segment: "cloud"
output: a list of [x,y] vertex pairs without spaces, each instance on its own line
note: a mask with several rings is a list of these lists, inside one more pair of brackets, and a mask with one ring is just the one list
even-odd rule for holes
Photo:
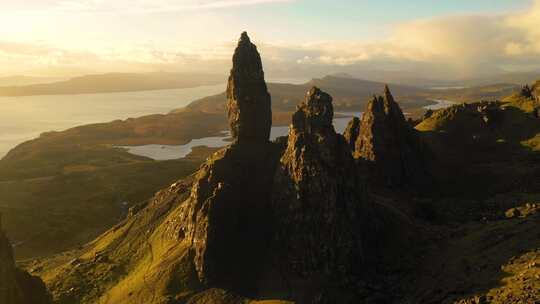
[[358,66],[365,68],[389,67],[393,65],[396,69],[417,65],[437,67],[445,67],[449,73],[460,76],[498,72],[505,70],[531,70],[540,68],[540,0],[535,0],[532,6],[525,11],[501,15],[446,16],[397,24],[392,28],[391,35],[385,39],[374,41],[328,41],[295,47],[310,52],[295,59],[297,65]]
[[290,2],[294,0],[179,0],[109,0],[44,0],[50,3],[48,8],[59,11],[99,12],[114,13],[147,13],[172,12],[190,10],[219,9],[232,7],[253,5]]
[[[342,71],[372,71],[376,70],[399,71],[411,70],[429,77],[462,77],[493,73],[509,70],[527,70],[540,69],[540,0],[536,0],[524,11],[496,15],[446,16],[395,24],[388,36],[369,41],[345,40],[298,42],[255,41],[260,49],[266,69],[271,74],[287,75],[298,74],[313,76]],[[85,69],[90,72],[170,70],[199,70],[225,73],[230,67],[230,58],[236,42],[232,41],[192,45],[185,43],[171,43],[166,46],[156,43],[137,43],[121,41],[112,45],[81,49],[68,49],[37,43],[0,42],[0,61],[5,71],[30,71],[37,68],[74,69]],[[164,0],[39,0],[54,5],[55,9],[68,10],[111,10],[129,7],[131,11],[147,12],[222,8],[234,6],[290,1],[286,0],[188,0],[181,1]]]

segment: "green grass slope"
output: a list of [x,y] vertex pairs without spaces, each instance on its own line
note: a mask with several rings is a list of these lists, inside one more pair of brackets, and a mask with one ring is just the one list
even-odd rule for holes
[[198,149],[190,157],[180,160],[160,162],[130,154],[115,145],[166,144],[183,144],[194,138],[211,136],[226,128],[224,115],[193,112],[164,115],[152,115],[134,119],[82,126],[60,132],[45,133],[38,138],[24,143],[11,150],[0,162],[0,210],[4,215],[5,228],[16,245],[16,254],[18,258],[36,257],[56,252],[88,241],[116,223],[129,206],[149,198],[157,191],[174,180],[194,172],[209,153],[209,149]]

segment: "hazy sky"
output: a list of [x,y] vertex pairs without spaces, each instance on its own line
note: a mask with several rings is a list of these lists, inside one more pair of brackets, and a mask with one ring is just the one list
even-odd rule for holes
[[241,31],[247,30],[261,51],[267,72],[278,75],[323,74],[327,72],[365,70],[412,70],[462,76],[505,70],[540,69],[540,1],[514,0],[305,0],[0,0],[0,75],[24,74],[53,76],[122,71],[181,71],[185,70],[223,73],[229,68],[232,51]]

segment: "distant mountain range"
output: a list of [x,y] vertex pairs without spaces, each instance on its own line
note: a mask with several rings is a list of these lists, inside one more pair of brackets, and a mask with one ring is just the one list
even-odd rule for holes
[[513,72],[495,73],[474,77],[453,78],[435,77],[427,77],[422,73],[418,73],[414,71],[395,71],[373,70],[360,70],[354,71],[335,73],[330,75],[342,78],[358,78],[381,82],[387,82],[425,88],[450,87],[468,87],[483,86],[501,83],[517,85],[530,84],[540,78],[540,71],[520,72]]
[[[272,103],[273,111],[288,112],[294,111],[298,103],[303,99],[305,94],[311,87],[316,86],[323,88],[333,96],[336,109],[344,111],[357,111],[363,107],[372,95],[383,90],[385,83],[365,80],[340,75],[338,76],[326,76],[322,78],[316,78],[303,84],[268,83],[268,89],[272,97]],[[426,99],[421,96],[428,94],[429,90],[417,87],[394,84],[390,84],[393,90],[403,101],[402,107],[406,108],[419,107],[427,104]],[[173,112],[192,111],[201,111],[211,113],[223,113],[225,105],[226,96],[225,92],[217,95],[207,97],[194,101],[185,108],[176,110]]]
[[36,84],[42,84],[63,81],[67,79],[64,77],[37,77],[21,75],[14,75],[12,76],[8,76],[0,77],[0,87],[13,86],[24,86]]
[[[217,74],[161,72],[153,72],[149,73],[113,73],[86,75],[70,78],[51,77],[13,76],[0,77],[0,96],[21,96],[44,95],[79,94],[121,92],[185,88],[223,83],[227,80],[225,75]],[[364,93],[371,93],[380,91],[384,83],[390,83],[398,95],[410,95],[422,91],[434,89],[469,88],[499,84],[513,86],[529,84],[540,78],[540,71],[526,72],[500,73],[473,78],[451,79],[426,78],[413,72],[404,71],[358,70],[360,71],[334,73],[324,77],[314,79],[304,84],[295,84],[296,88],[304,91],[312,85],[324,85],[332,80],[338,79],[341,89],[348,86],[355,97],[369,97]],[[276,81],[280,83],[271,84],[270,92],[276,92],[285,90],[294,89],[291,84],[283,84],[290,81]],[[332,87],[338,83],[331,83]],[[296,96],[297,90],[293,90]],[[354,88],[355,84],[360,87]]]
[[[176,73],[156,72],[154,73],[115,73],[88,75],[77,77],[62,81],[42,83],[35,83],[26,85],[25,82],[32,80],[37,81],[37,79],[29,78],[19,78],[19,83],[16,82],[17,78],[11,78],[12,85],[0,87],[0,96],[21,96],[75,94],[102,93],[152,90],[186,88],[207,85],[217,84],[223,82],[225,78],[221,75],[190,73]],[[0,86],[4,83],[0,80]]]
[[[348,74],[341,73],[314,79],[303,84],[268,83],[268,89],[272,97],[272,107],[274,112],[292,112],[308,90],[313,86],[323,88],[333,96],[333,104],[337,111],[345,111],[354,112],[364,108],[371,97],[375,94],[382,91],[386,83],[382,82],[360,79]],[[510,83],[505,83],[463,88],[441,88],[435,89],[390,83],[392,90],[400,101],[400,105],[408,114],[421,115],[422,107],[431,103],[435,100],[448,100],[458,102],[469,102],[481,99],[492,100],[500,99],[516,91],[521,86]],[[191,103],[187,107],[175,110],[172,112],[199,111],[210,113],[223,113],[225,109],[226,94],[224,92],[217,95],[205,97]]]

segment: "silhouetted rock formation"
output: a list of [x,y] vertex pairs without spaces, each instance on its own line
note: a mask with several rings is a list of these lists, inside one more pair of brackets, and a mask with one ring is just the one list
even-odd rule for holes
[[233,57],[233,65],[228,82],[227,95],[227,107],[229,123],[233,137],[239,142],[264,142],[268,141],[272,122],[271,101],[264,78],[264,74],[261,59],[256,47],[250,40],[246,32],[243,32]]
[[520,96],[527,98],[532,99],[534,98],[533,94],[533,90],[528,86],[530,85],[526,85],[522,87],[519,93]]
[[422,118],[424,120],[430,118],[434,113],[434,111],[430,109],[427,109]]
[[276,235],[278,249],[286,259],[281,264],[285,271],[298,286],[292,286],[292,291],[300,293],[301,285],[313,283],[316,279],[326,283],[333,278],[335,283],[348,277],[365,274],[375,248],[366,235],[374,231],[371,204],[354,167],[354,161],[347,143],[342,136],[336,133],[332,124],[333,113],[332,98],[317,88],[312,88],[293,116],[293,123],[289,130],[288,145],[282,157],[276,176],[273,202],[276,214]]
[[248,294],[254,293],[257,276],[261,268],[272,236],[270,201],[273,177],[279,158],[279,148],[268,141],[271,124],[270,96],[267,91],[260,57],[255,46],[250,41],[246,33],[243,33],[233,58],[233,66],[228,86],[228,111],[231,131],[237,141],[230,146],[214,154],[201,168],[196,176],[190,199],[184,205],[180,224],[175,228],[180,239],[188,240],[193,254],[195,268],[200,281],[208,286],[214,286]]
[[0,216],[0,303],[13,304],[44,304],[52,302],[43,282],[37,277],[32,276],[25,271],[21,270],[16,267],[11,244],[2,230],[1,223],[1,213]]
[[348,124],[344,132],[344,136],[346,141],[349,145],[351,151],[355,151],[355,144],[360,132],[360,120],[358,117],[354,117]]
[[273,143],[259,144],[235,144],[214,154],[200,169],[195,179],[190,198],[184,205],[180,225],[175,229],[180,238],[188,240],[194,255],[194,264],[200,281],[207,286],[216,286],[249,295],[254,293],[256,281],[268,250],[272,235],[270,200],[273,176],[279,159],[279,151]]
[[374,96],[368,104],[367,108],[362,117],[359,136],[356,142],[354,154],[356,158],[367,161],[370,165],[372,174],[383,181],[389,187],[401,186],[408,183],[424,183],[426,179],[426,169],[424,161],[425,156],[421,142],[415,130],[407,122],[400,107],[395,101],[387,85],[383,97]]

